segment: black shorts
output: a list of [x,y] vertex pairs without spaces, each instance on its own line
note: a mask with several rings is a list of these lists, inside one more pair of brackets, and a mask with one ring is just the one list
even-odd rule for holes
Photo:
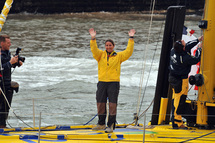
[[99,81],[97,85],[96,98],[97,102],[100,103],[106,103],[107,101],[107,97],[109,101],[109,102],[113,103],[117,103],[118,99],[119,92],[120,86],[119,82],[101,82]]

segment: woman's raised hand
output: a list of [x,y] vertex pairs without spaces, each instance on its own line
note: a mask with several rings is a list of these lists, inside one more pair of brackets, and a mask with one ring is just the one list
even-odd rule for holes
[[131,29],[128,33],[130,37],[131,35],[133,37],[136,32],[135,29]]
[[89,32],[91,36],[91,39],[95,39],[96,35],[96,31],[92,28],[91,29],[90,27]]

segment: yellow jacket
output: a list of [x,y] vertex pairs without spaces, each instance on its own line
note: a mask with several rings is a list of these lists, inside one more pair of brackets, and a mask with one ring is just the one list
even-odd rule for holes
[[103,51],[99,49],[98,48],[96,41],[97,40],[91,40],[90,43],[91,50],[93,54],[93,57],[97,60],[98,64],[98,79],[99,81],[108,82],[118,82],[120,81],[120,77],[121,63],[125,61],[132,55],[134,47],[134,40],[129,39],[127,47],[124,51],[119,52],[115,55],[110,56],[108,60],[107,55],[107,54],[106,50]]

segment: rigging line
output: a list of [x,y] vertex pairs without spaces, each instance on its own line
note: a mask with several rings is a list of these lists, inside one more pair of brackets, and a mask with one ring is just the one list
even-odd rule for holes
[[[145,112],[147,112],[150,107],[151,107],[154,102],[154,97],[150,104],[138,117],[138,119],[142,118]],[[137,121],[133,121],[133,122],[128,125],[130,125],[135,123]]]
[[[202,88],[200,88],[199,90],[202,90],[202,88],[205,88],[205,91],[208,98],[208,99],[210,103],[210,98],[205,83],[202,85]],[[203,102],[203,101],[198,98],[198,101]],[[199,97],[199,94],[198,94],[198,97]],[[199,92],[199,93],[201,93]],[[202,97],[204,97],[202,96]]]
[[25,122],[18,116],[16,115],[14,111],[13,112],[13,113],[16,117],[18,119],[24,124],[29,127],[33,129],[36,129]]
[[[158,43],[161,35],[162,28],[164,24],[164,20],[162,24],[161,25],[161,26],[158,38],[156,47],[152,60],[150,67],[149,73],[146,84],[144,91],[143,96],[144,97],[146,89],[149,79],[152,68],[153,62],[154,61],[156,52],[158,47]],[[147,109],[140,115],[139,115],[138,119],[139,118],[147,111],[154,101],[154,97],[151,103]],[[143,97],[142,99],[140,109],[141,109],[143,102]],[[140,110],[139,111],[140,113]]]
[[[188,93],[189,93],[191,89],[192,89],[194,85],[191,85],[191,86],[188,91]],[[187,99],[190,100],[192,100],[188,97],[187,95]]]
[[0,89],[0,90],[5,99],[6,103],[7,101],[8,106],[12,111],[13,113],[13,108],[11,108],[11,107],[8,100],[7,99],[7,98],[2,90],[1,86]]
[[12,128],[13,128],[9,122],[8,121],[7,119],[7,125],[11,126],[9,127]]
[[189,88],[188,93],[189,93],[192,88],[194,85],[193,85]]
[[141,90],[143,85],[144,71],[146,63],[146,59],[147,53],[146,55],[147,51],[147,47],[149,43],[149,38],[151,34],[152,21],[153,17],[155,4],[155,0],[153,0],[153,4],[151,12],[151,16],[150,25],[148,33],[148,38],[147,43],[145,49],[146,47],[145,55],[144,53],[145,60],[144,61],[144,65],[142,69],[142,75],[140,80],[140,84],[139,93],[138,92],[139,96],[138,95],[139,99],[138,97],[137,111],[137,117],[139,115],[140,107],[139,108],[141,94]]
[[29,125],[22,120],[21,118],[16,115],[12,107],[10,106],[9,101],[8,101],[6,96],[2,90],[2,88],[0,88],[0,90],[5,99],[6,103],[7,101],[8,106],[12,111],[13,113],[16,117],[18,119],[24,123],[24,124],[33,129],[35,129]]
[[183,143],[192,141],[200,139],[199,140],[202,138],[212,134],[215,133],[215,131],[212,131],[212,132],[199,136],[186,140],[185,140],[181,142],[178,143]]
[[[154,97],[150,104],[138,117],[138,119],[142,118],[145,112],[147,112],[150,107],[151,107],[154,102]],[[133,121],[133,122],[128,125],[130,125],[135,123],[137,121]]]
[[154,102],[154,97],[150,104],[146,109],[145,111],[140,114],[138,118],[139,118],[139,119],[143,117],[144,113],[148,111],[148,110],[152,105]]

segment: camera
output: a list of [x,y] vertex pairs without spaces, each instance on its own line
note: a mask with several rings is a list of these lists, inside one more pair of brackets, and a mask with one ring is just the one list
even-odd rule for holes
[[18,47],[16,50],[15,56],[18,56],[18,62],[14,64],[13,65],[14,69],[16,66],[20,66],[19,61],[25,62],[23,61],[25,61],[25,57],[21,57],[19,54],[21,50],[24,50],[22,48]]

